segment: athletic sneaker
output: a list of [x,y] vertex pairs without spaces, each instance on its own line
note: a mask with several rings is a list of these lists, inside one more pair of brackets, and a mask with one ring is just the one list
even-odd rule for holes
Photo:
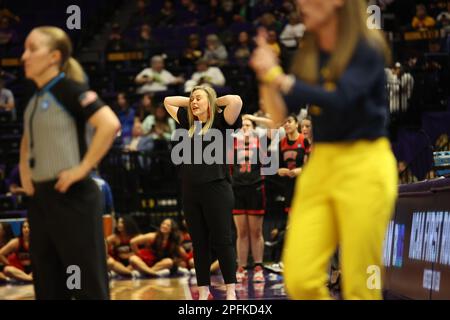
[[160,270],[156,272],[157,276],[161,277],[165,277],[170,275],[170,270],[168,269],[163,269],[161,270]]
[[283,266],[281,262],[279,263],[275,263],[271,265],[265,267],[268,269],[273,272],[278,273],[282,273],[283,271]]
[[177,274],[182,276],[186,276],[190,275],[190,271],[186,268],[182,267],[178,267],[177,272]]
[[257,265],[253,270],[253,282],[265,282],[264,274],[263,269],[260,265]]
[[247,270],[243,267],[239,267],[236,273],[236,278],[238,282],[242,282],[247,280],[248,274]]
[[133,270],[132,269],[131,274],[132,279],[138,279],[142,277],[142,274],[137,270]]

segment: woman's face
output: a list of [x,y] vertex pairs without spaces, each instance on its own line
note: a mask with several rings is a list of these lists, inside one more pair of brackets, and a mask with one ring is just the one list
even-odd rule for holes
[[288,118],[284,124],[284,128],[287,134],[290,134],[296,132],[294,131],[298,131],[298,127],[297,129],[298,124],[296,120],[292,117],[288,117]]
[[189,39],[189,44],[190,48],[193,48],[194,49],[199,47],[200,45],[199,38],[195,37],[193,37]]
[[125,229],[124,222],[122,218],[119,218],[117,224],[117,229],[119,233],[120,231],[120,233],[125,231]]
[[165,108],[161,107],[158,107],[155,112],[155,118],[159,120],[161,120],[165,119],[166,115],[166,111]]
[[127,101],[124,95],[123,94],[119,94],[117,97],[117,102],[120,108],[125,109],[127,106]]
[[192,93],[190,101],[190,107],[192,112],[194,116],[199,117],[204,116],[202,115],[208,114],[209,106],[209,102],[207,94],[204,90],[196,90]]
[[173,8],[173,3],[170,1],[165,1],[164,4],[164,9],[168,10],[172,10]]
[[325,25],[336,15],[339,8],[343,6],[345,0],[296,0],[298,10],[302,17],[306,29],[312,32],[317,32]]
[[301,121],[301,133],[307,138],[309,138],[311,133],[311,121],[306,119],[305,119]]
[[44,34],[35,30],[30,33],[26,39],[25,44],[24,52],[21,59],[22,59],[24,65],[24,69],[26,78],[30,79],[35,80],[41,76],[49,67],[58,63],[57,51],[51,51],[48,45],[48,37]]
[[253,125],[251,121],[247,119],[246,119],[242,121],[242,130],[244,134],[244,135],[248,135],[253,129]]
[[160,228],[160,232],[163,234],[169,234],[171,231],[172,226],[171,221],[172,220],[166,219],[161,223]]
[[249,40],[249,36],[247,32],[241,32],[239,35],[239,43],[243,44],[247,44]]
[[25,221],[22,226],[22,233],[24,237],[28,237],[30,232],[29,223],[26,221]]
[[145,110],[150,110],[152,105],[152,101],[150,97],[148,95],[144,95],[142,99],[142,105],[144,106]]
[[132,133],[133,137],[138,137],[143,135],[143,131],[141,122],[139,121],[135,121],[132,129]]

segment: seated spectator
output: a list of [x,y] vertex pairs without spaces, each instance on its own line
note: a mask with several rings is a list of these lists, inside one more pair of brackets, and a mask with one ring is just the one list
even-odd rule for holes
[[261,0],[256,4],[254,8],[254,12],[253,17],[259,17],[266,13],[269,13],[274,12],[275,8],[275,7],[272,0]]
[[31,261],[29,250],[30,229],[28,221],[26,219],[22,224],[20,236],[11,240],[4,246],[0,250],[0,261],[7,266],[5,266],[3,272],[9,278],[25,282],[32,282],[33,278],[32,276]]
[[399,183],[401,184],[405,184],[417,182],[419,181],[417,177],[413,174],[406,161],[399,161],[398,163]]
[[172,133],[176,127],[175,121],[168,115],[163,105],[158,105],[155,111],[155,115],[148,115],[145,119],[142,125],[143,133],[145,135],[149,135],[152,139],[157,140],[165,140],[170,141]]
[[206,13],[204,23],[207,24],[214,24],[218,16],[221,16],[222,10],[220,3],[220,0],[209,0],[206,7]]
[[233,43],[234,38],[234,34],[233,33],[230,29],[223,16],[219,15],[216,19],[214,23],[214,27],[215,27],[217,31],[217,35],[222,43],[225,47],[231,47]]
[[[6,245],[8,244],[10,240],[14,238],[14,236],[11,225],[9,223],[5,222],[0,222],[0,250]],[[2,260],[0,257],[0,284],[6,282],[7,278],[5,274],[3,273],[4,269],[8,264],[8,261]]]
[[10,22],[9,18],[5,17],[0,18],[0,46],[3,52],[3,50],[8,49],[17,42],[18,38],[16,31],[10,26]]
[[436,141],[434,150],[435,149],[437,151],[450,151],[450,148],[449,135],[444,133],[445,134],[441,134]]
[[277,9],[275,13],[276,16],[278,21],[280,21],[283,25],[286,24],[289,20],[289,18],[292,13],[296,13],[295,5],[292,0],[284,0],[281,6],[281,8]]
[[[181,239],[177,223],[171,219],[166,219],[161,222],[159,229],[155,232],[152,232],[134,237],[130,242],[132,248],[135,255],[131,256],[129,260],[134,269],[141,273],[151,276],[164,276],[170,274],[170,270],[174,265],[174,260],[178,258],[180,253]],[[145,249],[140,249],[139,246],[145,246]]]
[[140,26],[139,34],[138,38],[135,43],[135,48],[139,50],[143,50],[144,54],[144,59],[149,59],[150,57],[161,53],[161,48],[158,41],[152,36],[152,30],[150,24],[144,24]]
[[142,128],[142,123],[139,121],[135,121],[133,126],[132,135],[130,142],[124,146],[124,150],[126,151],[137,152],[135,151],[144,152],[153,150],[154,146],[154,142],[152,137],[149,135],[144,135]]
[[227,50],[220,40],[218,36],[214,34],[209,34],[206,39],[206,47],[205,52],[203,58],[209,61],[210,65],[221,66],[226,64],[228,56]]
[[287,48],[293,49],[297,48],[300,40],[303,36],[305,31],[305,27],[300,21],[300,19],[297,13],[294,12],[289,15],[289,22],[284,28],[280,35],[280,40],[283,45]]
[[239,33],[238,39],[238,43],[234,51],[234,58],[237,64],[241,66],[247,66],[253,47],[250,41],[250,39],[249,34],[245,31],[243,31]]
[[131,22],[133,26],[139,26],[145,24],[149,24],[153,21],[152,17],[149,12],[149,9],[145,0],[137,0],[136,3],[136,8],[134,12],[132,17]]
[[119,24],[115,23],[112,27],[111,34],[109,35],[109,39],[106,48],[107,52],[111,52],[128,50],[130,48],[129,44],[123,37],[120,28]]
[[131,138],[132,134],[132,130],[134,123],[135,113],[134,109],[130,108],[125,92],[119,92],[117,95],[117,100],[115,106],[115,110],[120,121],[121,125],[121,134],[122,142],[126,145]]
[[[450,33],[450,13],[448,12],[441,12],[437,17],[437,27],[440,29],[445,30],[443,31],[447,34]],[[450,3],[449,1],[449,5],[450,7]]]
[[181,24],[185,26],[197,26],[203,19],[203,15],[199,6],[192,0],[181,0],[182,9],[180,11],[179,15],[179,19],[178,19]]
[[191,34],[188,39],[188,43],[187,47],[184,51],[182,56],[181,63],[184,65],[191,65],[195,64],[197,60],[201,58],[203,55],[203,51],[200,45],[200,38],[198,34]]
[[232,23],[235,15],[234,9],[234,5],[233,0],[222,0],[220,10],[221,8],[220,15],[220,16],[224,18],[226,24],[228,25]]
[[16,119],[16,114],[14,96],[11,90],[8,89],[4,87],[4,80],[0,78],[0,113],[11,113],[12,117],[12,120],[15,121]]
[[155,24],[160,27],[164,27],[173,26],[176,22],[176,13],[174,9],[173,1],[169,0],[165,0],[162,8],[155,20]]
[[432,17],[427,14],[427,11],[425,5],[421,4],[420,4],[416,6],[416,15],[413,19],[412,21],[412,25],[413,29],[420,31],[422,31],[435,28],[436,22]]
[[138,104],[136,110],[137,108],[137,115],[136,115],[139,120],[139,121],[143,122],[146,117],[152,114],[154,114],[153,99],[153,95],[149,93],[145,93],[147,94],[142,95],[141,99]]
[[131,277],[133,269],[129,263],[129,258],[134,254],[131,248],[130,241],[131,239],[140,234],[137,224],[131,216],[125,216],[117,219],[117,225],[114,231],[115,232],[106,238],[108,252],[107,265],[109,270],[123,276],[127,276]]
[[233,18],[234,22],[243,22],[250,21],[251,16],[250,15],[251,11],[250,7],[249,2],[248,0],[239,0],[235,2],[234,9],[234,14]]
[[259,26],[263,27],[268,30],[273,30],[277,33],[281,32],[281,27],[282,27],[281,23],[277,20],[274,14],[270,13],[265,13],[265,14],[258,18],[256,22]]
[[209,65],[209,61],[206,59],[199,59],[196,64],[197,70],[192,76],[190,80],[186,81],[185,86],[185,92],[190,92],[194,87],[199,85],[208,84],[214,86],[225,86],[225,79],[223,74],[221,70],[217,67]]
[[155,92],[164,91],[168,90],[168,85],[178,84],[184,82],[184,79],[181,77],[177,77],[173,76],[170,72],[164,69],[164,60],[162,56],[153,56],[151,60],[151,68],[147,68],[142,71],[136,76],[135,80],[136,84],[141,85],[141,86],[137,91],[138,94],[150,93]]

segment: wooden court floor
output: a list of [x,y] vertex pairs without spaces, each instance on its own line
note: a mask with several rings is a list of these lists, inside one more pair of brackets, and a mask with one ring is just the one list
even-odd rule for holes
[[[145,279],[116,279],[110,281],[111,300],[194,300],[198,299],[198,292],[195,277],[189,276],[174,276],[170,277]],[[255,283],[250,280],[236,285],[237,296],[239,300],[280,299],[286,299],[283,283],[281,277],[276,277],[272,274],[266,274],[266,281],[261,283]],[[30,300],[34,299],[34,293],[32,284],[8,284],[0,286],[0,300]],[[225,298],[225,286],[221,276],[212,276],[211,281],[211,292],[215,299],[221,300]]]

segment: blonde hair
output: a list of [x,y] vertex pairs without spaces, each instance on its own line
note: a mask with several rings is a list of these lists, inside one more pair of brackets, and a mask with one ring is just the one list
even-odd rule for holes
[[60,70],[65,73],[67,77],[75,81],[82,83],[86,82],[86,77],[84,71],[82,67],[77,60],[72,57],[72,44],[70,39],[66,33],[61,29],[56,27],[50,26],[37,27],[32,31],[37,31],[47,36],[48,40],[48,45],[51,50],[56,50],[60,51],[61,55],[61,59]]
[[193,95],[195,91],[201,90],[205,92],[207,96],[209,104],[209,115],[207,120],[201,131],[201,134],[204,134],[211,128],[215,118],[215,116],[218,111],[216,100],[217,100],[217,95],[215,91],[212,87],[208,86],[195,86],[192,90],[190,94],[190,98],[189,107],[187,108],[188,112],[189,130],[189,136],[192,137],[195,132],[195,125],[196,117],[194,116],[190,107],[191,102],[193,98]]
[[[356,46],[361,39],[365,40],[374,48],[384,55],[386,64],[390,64],[391,56],[390,49],[384,38],[383,34],[377,30],[369,30],[366,23],[367,16],[365,11],[366,5],[366,0],[353,0],[344,2],[343,6],[338,10],[338,40],[334,51],[326,67],[327,72],[323,75],[326,81],[337,81],[347,67],[354,53]],[[310,32],[306,32],[293,61],[291,72],[301,79],[311,84],[317,84],[319,80],[319,50],[315,35]]]

